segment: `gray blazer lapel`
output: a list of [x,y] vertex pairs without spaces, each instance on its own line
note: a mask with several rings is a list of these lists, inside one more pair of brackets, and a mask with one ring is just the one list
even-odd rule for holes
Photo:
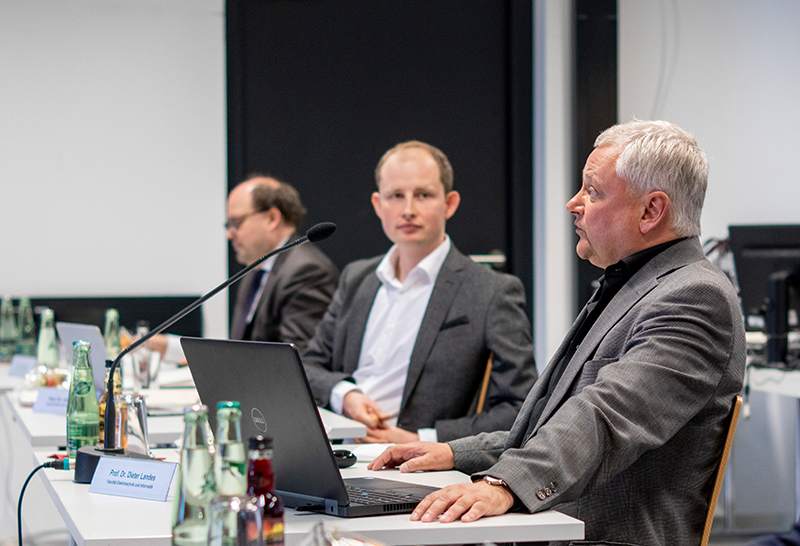
[[507,441],[507,448],[518,447],[524,443],[524,436],[529,427],[530,415],[537,401],[547,393],[548,387],[555,365],[560,361],[567,350],[579,326],[587,314],[587,308],[584,306],[557,350],[527,396],[513,425]]
[[642,278],[637,273],[620,291],[611,301],[603,311],[574,354],[545,408],[534,432],[548,419],[569,393],[574,380],[580,373],[583,367],[593,354],[600,343],[617,322],[639,301],[644,294],[657,284],[656,278],[652,274]]
[[451,248],[440,270],[420,327],[410,359],[406,383],[404,389],[400,412],[404,410],[408,399],[419,378],[433,346],[463,279],[464,261],[470,259],[463,255],[451,244]]
[[352,303],[351,310],[347,317],[346,335],[343,359],[343,372],[349,374],[354,373],[358,366],[362,342],[368,319],[374,300],[381,283],[373,270],[365,278],[359,287]]
[[[660,277],[676,269],[703,258],[703,253],[697,238],[691,238],[674,245],[655,257],[629,280],[603,311],[574,354],[550,399],[547,403],[540,419],[533,432],[546,422],[562,401],[570,392],[573,383],[585,364],[611,329],[621,320],[640,299],[656,286]],[[559,353],[564,354],[560,348]]]

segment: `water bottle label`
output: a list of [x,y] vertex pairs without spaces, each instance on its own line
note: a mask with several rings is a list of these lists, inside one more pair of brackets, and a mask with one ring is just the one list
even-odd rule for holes
[[88,382],[82,381],[84,382],[76,382],[74,389],[74,393],[79,396],[84,396],[89,394],[91,388]]

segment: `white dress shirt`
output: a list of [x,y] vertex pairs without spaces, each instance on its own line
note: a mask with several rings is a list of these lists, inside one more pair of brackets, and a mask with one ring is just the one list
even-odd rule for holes
[[[381,284],[370,311],[362,343],[358,366],[353,375],[356,384],[343,380],[332,389],[330,404],[333,410],[342,414],[343,398],[349,392],[357,389],[376,402],[380,408],[393,417],[385,423],[391,426],[396,425],[411,356],[424,315],[439,272],[451,246],[449,237],[445,235],[445,239],[440,245],[413,268],[402,284],[396,276],[397,248],[393,245],[375,270]],[[428,429],[423,429],[426,438],[435,439],[435,429],[433,438]]]

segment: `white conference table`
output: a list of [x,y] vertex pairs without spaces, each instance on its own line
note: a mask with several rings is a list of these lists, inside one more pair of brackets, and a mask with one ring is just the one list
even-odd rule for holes
[[10,363],[2,362],[0,365],[0,393],[10,391],[22,385],[23,381],[23,378],[9,375],[10,367]]
[[[18,423],[20,428],[33,447],[53,447],[66,445],[66,416],[49,413],[40,413],[34,412],[32,407],[22,406],[19,402],[16,393],[5,393],[12,411],[12,418]],[[183,418],[178,416],[148,417],[148,432],[150,444],[163,444],[175,442],[183,432]]]
[[[32,408],[20,405],[18,397],[13,391],[1,394],[7,397],[12,414],[11,418],[17,422],[32,447],[53,447],[66,445],[66,419],[64,415],[34,412]],[[148,416],[148,437],[150,445],[174,443],[183,433],[184,424],[182,415],[155,416]],[[334,440],[366,437],[366,426],[322,408],[318,409],[329,439]],[[159,396],[170,396],[165,391],[175,391],[171,394],[179,398],[181,408],[197,402],[197,393],[192,389],[161,389]]]
[[[484,519],[468,524],[457,522],[447,524],[411,522],[408,515],[395,515],[359,518],[339,518],[327,515],[296,511],[288,509],[285,518],[285,546],[297,546],[308,534],[317,522],[323,522],[327,530],[338,529],[343,532],[356,532],[390,545],[419,544],[461,544],[491,542],[527,542],[583,539],[585,527],[581,521],[554,511],[532,514],[513,513]],[[126,546],[133,543],[150,546],[167,546],[171,544],[171,522],[174,498],[175,479],[166,503],[89,493],[89,484],[77,484],[72,481],[72,471],[45,469],[38,472],[77,546]],[[342,471],[344,478],[370,475],[436,486],[469,481],[468,476],[457,471],[403,474],[395,470],[373,472],[366,470],[366,464],[360,461],[356,466]],[[34,458],[37,465],[48,459],[49,452],[34,452]],[[177,450],[161,450],[168,460],[177,461]]]

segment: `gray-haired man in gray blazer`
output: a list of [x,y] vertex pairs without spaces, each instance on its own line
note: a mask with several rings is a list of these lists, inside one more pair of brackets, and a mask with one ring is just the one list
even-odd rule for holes
[[708,169],[706,157],[690,134],[667,122],[634,121],[612,127],[599,136],[584,168],[582,189],[567,203],[579,236],[577,255],[606,270],[601,286],[579,315],[569,333],[530,393],[510,431],[476,435],[444,444],[419,442],[390,448],[370,464],[371,469],[400,466],[401,472],[455,468],[472,474],[473,483],[446,488],[425,498],[411,516],[413,520],[449,522],[459,518],[466,522],[516,509],[535,512],[553,508],[584,520],[586,542],[597,544],[693,546],[699,543],[733,398],[741,390],[745,361],[744,327],[737,297],[729,280],[705,258],[698,237]]

